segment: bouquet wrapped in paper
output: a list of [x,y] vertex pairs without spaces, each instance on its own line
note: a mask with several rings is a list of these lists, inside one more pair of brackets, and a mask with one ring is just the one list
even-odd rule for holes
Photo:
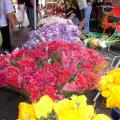
[[72,21],[71,21],[67,19],[61,18],[63,17],[54,16],[50,16],[45,18],[40,19],[39,24],[38,22],[38,26],[43,25],[48,25],[58,22],[59,23],[72,24],[73,24]]

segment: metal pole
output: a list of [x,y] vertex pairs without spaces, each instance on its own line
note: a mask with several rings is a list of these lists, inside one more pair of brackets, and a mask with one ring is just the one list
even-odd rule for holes
[[37,29],[37,19],[36,6],[36,0],[34,0],[34,29]]

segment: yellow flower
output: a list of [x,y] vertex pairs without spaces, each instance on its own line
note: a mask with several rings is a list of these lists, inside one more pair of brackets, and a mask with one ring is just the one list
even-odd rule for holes
[[32,120],[36,120],[35,113],[33,108],[32,105],[22,102],[19,104],[19,116],[18,120],[25,120],[29,119]]
[[[37,103],[33,103],[32,105],[25,103],[20,103],[19,108],[19,118],[16,120],[36,120],[41,118],[42,117],[47,118],[49,113],[51,113],[53,109],[55,113],[57,118],[55,119],[60,120],[112,120],[110,118],[102,114],[96,116],[94,117],[94,108],[92,105],[87,105],[86,100],[87,102],[87,98],[84,95],[80,96],[72,96],[72,100],[64,99],[60,101],[56,102],[53,103],[52,99],[47,96],[43,96]],[[112,91],[114,95],[115,92],[116,91]]]
[[52,99],[48,96],[44,96],[36,103],[34,103],[32,104],[34,108],[37,119],[41,119],[39,118],[44,117],[46,118],[48,114],[52,112],[53,107],[53,103]]
[[73,108],[72,102],[71,101],[67,99],[64,99],[58,102],[54,103],[53,108],[53,109],[56,113],[60,113],[61,111],[66,110],[67,111],[68,110],[72,110]]
[[114,69],[108,72],[108,74],[106,76],[102,77],[100,81],[99,82],[99,91],[101,92],[102,96],[106,97],[107,98],[107,102],[106,105],[108,108],[112,108],[115,107],[120,108],[120,68],[115,68],[117,69]]
[[112,75],[108,75],[107,77],[107,81],[105,81],[109,84],[113,84],[114,83],[114,79]]
[[95,120],[113,120],[111,118],[103,114],[98,114],[92,119]]
[[56,103],[54,103],[54,111],[55,111],[57,115],[57,119],[60,120],[90,120],[90,117],[91,119],[94,115],[94,110],[93,106],[89,105],[87,105],[86,100],[87,102],[87,98],[83,95],[81,96],[72,96],[72,99],[71,100],[65,99],[60,101]]
[[86,101],[87,103],[87,99],[84,95],[78,96],[74,95],[73,97],[72,95],[72,101],[71,99],[73,106],[74,104],[74,109],[78,109],[80,105],[87,105]]
[[64,109],[61,113],[57,114],[58,120],[89,120],[92,118],[87,116],[86,115],[86,111],[84,112],[81,110],[65,110],[64,112]]
[[112,108],[115,107],[120,108],[120,86],[114,86],[111,88],[110,95],[107,99],[107,103],[106,104],[108,108]]
[[94,111],[93,106],[82,106],[79,110],[75,109],[77,110],[63,110],[59,113],[57,115],[58,120],[88,120],[92,119],[93,115],[94,115]]
[[99,91],[103,91],[106,90],[107,81],[105,80],[107,79],[104,75],[104,78],[103,76],[99,82]]
[[80,120],[79,117],[79,110],[63,110],[61,113],[57,114],[57,116],[58,120]]
[[108,72],[108,74],[112,74],[116,72],[119,73],[120,73],[120,68],[116,68]]
[[[86,119],[84,120],[88,120],[92,119],[92,118],[94,115],[94,107],[91,105],[85,105],[87,106],[82,105],[79,107],[80,115],[81,116],[82,116]],[[82,120],[82,119],[81,118],[81,120]]]
[[87,113],[88,118],[93,118],[94,114],[95,110],[94,112],[94,107],[92,105],[88,105],[87,108],[87,112],[85,114]]
[[106,91],[108,90],[101,92],[102,96],[107,97],[109,97],[111,93],[109,92],[111,91]]

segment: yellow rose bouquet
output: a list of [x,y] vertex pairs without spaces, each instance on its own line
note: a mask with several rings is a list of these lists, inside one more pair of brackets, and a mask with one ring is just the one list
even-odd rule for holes
[[20,103],[19,108],[19,115],[18,120],[110,120],[112,119],[103,114],[95,114],[94,107],[92,105],[88,105],[87,103],[87,99],[84,95],[78,96],[74,95],[76,96],[72,96],[71,99],[64,99],[60,101],[54,102],[53,102],[51,98],[47,96],[44,96],[36,103],[29,104],[25,103]]
[[116,68],[114,69],[109,72],[108,73],[105,77],[104,75],[99,82],[99,91],[101,92],[102,96],[106,98],[106,104],[107,108],[120,108],[120,68]]

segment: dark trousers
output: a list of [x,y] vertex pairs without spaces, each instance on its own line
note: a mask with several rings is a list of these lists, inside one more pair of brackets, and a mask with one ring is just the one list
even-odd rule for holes
[[[32,7],[27,7],[27,10],[26,10],[28,18],[29,24],[32,29],[34,29],[34,8]],[[38,21],[38,13],[35,14],[37,14],[36,18],[37,16],[37,23]]]
[[27,7],[27,12],[26,10],[27,13],[29,24],[32,29],[34,29],[34,8],[30,7]]
[[85,17],[85,9],[81,9],[83,10],[80,10],[81,18],[81,22]]
[[5,26],[7,27],[2,27],[0,28],[3,41],[2,44],[3,50],[6,51],[11,52],[11,46],[10,35],[9,26]]

